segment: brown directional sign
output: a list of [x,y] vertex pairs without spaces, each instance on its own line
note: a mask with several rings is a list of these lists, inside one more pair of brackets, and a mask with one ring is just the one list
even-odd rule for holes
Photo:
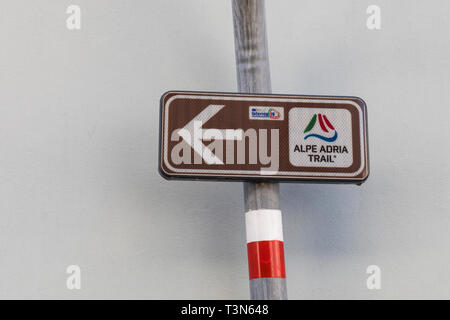
[[159,170],[163,177],[182,179],[215,179],[298,181],[338,182],[361,183],[368,177],[369,171],[368,161],[367,116],[366,105],[362,99],[354,97],[277,95],[170,91],[161,96],[160,133],[160,149]]

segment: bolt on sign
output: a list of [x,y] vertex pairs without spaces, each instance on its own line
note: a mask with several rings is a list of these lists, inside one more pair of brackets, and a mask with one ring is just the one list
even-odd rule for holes
[[275,95],[169,91],[161,96],[159,170],[162,176],[169,179],[258,180],[321,182],[335,182],[362,183],[369,175],[366,105],[362,99],[355,97]]

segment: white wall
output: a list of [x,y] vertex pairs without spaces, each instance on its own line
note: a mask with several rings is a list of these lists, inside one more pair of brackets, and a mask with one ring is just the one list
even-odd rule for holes
[[[236,91],[231,5],[229,1],[143,1],[96,0],[46,1],[4,0],[0,16],[0,298],[248,298],[248,281],[241,183],[187,182],[164,181],[157,172],[159,97],[168,89]],[[388,1],[384,0],[364,1],[266,1],[273,93],[359,95],[368,103],[371,175],[363,186],[284,184],[281,188],[289,298],[450,298],[450,169],[449,165],[450,117],[449,88],[450,78],[449,1]],[[66,9],[71,3],[82,6],[82,30],[70,31],[65,28]],[[366,9],[371,3],[381,6],[382,30],[372,32],[366,28]],[[74,263],[82,268],[82,290],[67,290],[65,268]],[[382,290],[371,291],[366,288],[366,268],[373,263],[382,269]]]

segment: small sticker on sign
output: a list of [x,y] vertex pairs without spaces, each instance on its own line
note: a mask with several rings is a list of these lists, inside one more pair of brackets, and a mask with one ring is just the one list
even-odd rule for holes
[[282,107],[262,106],[250,106],[249,109],[249,119],[252,120],[284,120],[284,110]]

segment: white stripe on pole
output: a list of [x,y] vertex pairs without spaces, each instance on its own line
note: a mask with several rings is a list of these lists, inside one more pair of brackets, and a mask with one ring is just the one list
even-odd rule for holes
[[245,214],[246,224],[247,243],[258,241],[265,241],[276,240],[283,241],[282,222],[281,211],[273,209],[261,209],[257,210],[250,210]]

